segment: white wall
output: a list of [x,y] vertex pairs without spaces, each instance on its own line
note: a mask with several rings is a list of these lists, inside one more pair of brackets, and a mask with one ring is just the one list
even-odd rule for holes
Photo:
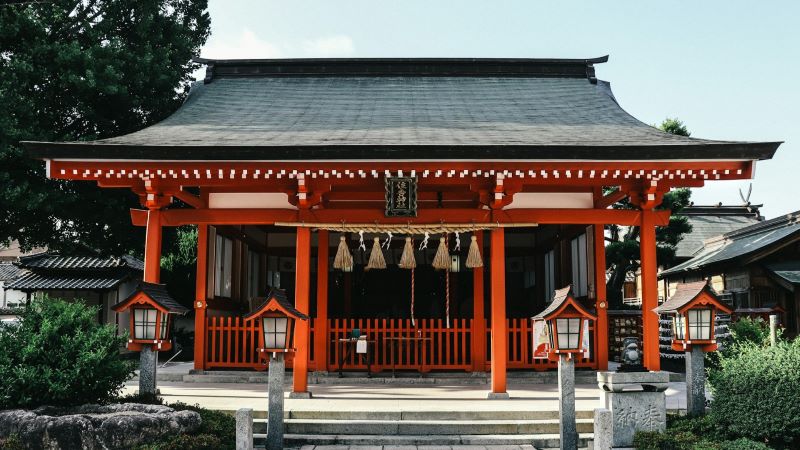
[[25,303],[27,296],[24,292],[10,289],[5,289],[5,282],[0,281],[0,307],[9,307],[9,304],[14,305],[20,305]]

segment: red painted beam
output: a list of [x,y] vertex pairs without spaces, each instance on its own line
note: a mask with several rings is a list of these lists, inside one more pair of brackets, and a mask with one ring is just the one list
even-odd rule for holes
[[[641,211],[631,210],[596,209],[518,209],[495,211],[486,209],[460,208],[445,209],[420,209],[417,218],[386,218],[382,209],[318,209],[310,210],[270,209],[171,209],[161,211],[161,226],[177,226],[191,224],[239,225],[270,224],[277,222],[339,223],[343,220],[349,223],[423,224],[452,223],[495,223],[506,224],[521,223],[550,224],[604,224],[637,225],[641,222]],[[133,225],[142,226],[146,225],[146,210],[131,210]],[[653,211],[655,225],[667,225],[669,221],[670,211]]]

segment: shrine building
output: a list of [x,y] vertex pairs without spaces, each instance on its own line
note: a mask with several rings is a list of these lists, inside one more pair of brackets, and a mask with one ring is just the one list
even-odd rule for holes
[[[656,209],[671,188],[703,186],[716,180],[752,179],[757,161],[772,158],[780,142],[715,141],[667,134],[634,118],[619,105],[607,82],[596,79],[594,66],[608,57],[589,59],[363,59],[197,60],[207,66],[205,79],[195,85],[184,104],[167,119],[129,135],[87,142],[25,142],[29,155],[45,161],[48,178],[91,181],[105,188],[128,188],[140,196],[142,208],[130,212],[133,223],[146,228],[144,281],[158,284],[162,228],[196,224],[198,235],[194,368],[264,370],[256,350],[259,322],[244,320],[271,287],[283,289],[298,311],[311,317],[295,326],[295,353],[286,362],[293,370],[293,392],[308,393],[308,371],[369,370],[444,371],[491,371],[491,393],[505,393],[507,370],[546,370],[556,366],[533,349],[534,317],[548,306],[555,290],[571,284],[575,299],[596,316],[588,325],[588,347],[575,366],[606,370],[609,344],[605,277],[604,224],[640,225],[644,365],[659,370],[659,336],[656,246],[656,227],[668,224],[670,211]],[[349,350],[349,337],[366,336],[368,359]],[[610,206],[627,197],[637,209],[614,209]]]

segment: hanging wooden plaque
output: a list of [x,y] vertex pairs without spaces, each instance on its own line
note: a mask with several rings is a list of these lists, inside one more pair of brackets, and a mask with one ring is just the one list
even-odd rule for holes
[[386,197],[386,206],[385,215],[388,217],[413,217],[417,216],[417,181],[416,177],[385,177]]

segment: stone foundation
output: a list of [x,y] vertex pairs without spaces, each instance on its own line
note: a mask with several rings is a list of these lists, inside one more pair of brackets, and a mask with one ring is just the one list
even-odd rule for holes
[[5,438],[15,434],[26,448],[35,450],[56,448],[93,450],[108,449],[125,449],[158,441],[170,435],[194,432],[202,422],[199,414],[193,411],[178,411],[166,406],[129,403],[106,405],[84,405],[72,408],[41,407],[34,410],[10,410],[0,412],[0,437]]

